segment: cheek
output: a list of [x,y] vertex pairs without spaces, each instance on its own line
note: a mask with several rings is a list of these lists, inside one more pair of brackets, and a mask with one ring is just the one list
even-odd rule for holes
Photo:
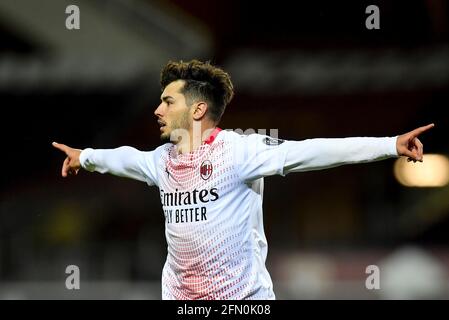
[[190,126],[190,125],[192,121],[192,117],[188,109],[187,112],[186,110],[182,116],[182,119],[184,123],[185,127]]
[[185,127],[187,126],[189,122],[190,116],[189,110],[178,110],[178,111],[171,114],[169,119],[171,119],[172,123],[177,125],[179,127]]
[[168,111],[165,115],[165,117],[164,117],[167,127],[176,127],[178,122],[178,117],[179,117],[176,112],[172,112]]

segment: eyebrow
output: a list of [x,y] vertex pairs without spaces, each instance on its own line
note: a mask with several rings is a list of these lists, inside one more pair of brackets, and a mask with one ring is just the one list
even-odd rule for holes
[[170,96],[163,96],[165,97],[161,97],[161,100],[166,102],[166,101],[170,99],[174,100],[174,98]]

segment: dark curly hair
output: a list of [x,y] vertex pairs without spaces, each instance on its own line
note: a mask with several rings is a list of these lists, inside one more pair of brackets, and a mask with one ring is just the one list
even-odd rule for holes
[[196,60],[192,60],[188,62],[181,61],[177,62],[170,61],[161,71],[160,83],[163,91],[171,82],[178,80],[185,80],[185,85],[180,92],[185,95],[188,106],[198,100],[204,100],[208,105],[208,115],[215,123],[219,122],[224,112],[226,107],[234,96],[233,86],[229,74],[208,62],[203,62]]

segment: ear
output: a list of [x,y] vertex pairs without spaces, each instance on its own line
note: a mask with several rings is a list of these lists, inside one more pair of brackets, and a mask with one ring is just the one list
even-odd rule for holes
[[198,102],[193,105],[193,119],[196,120],[200,120],[203,118],[207,111],[208,110],[208,106],[206,102]]

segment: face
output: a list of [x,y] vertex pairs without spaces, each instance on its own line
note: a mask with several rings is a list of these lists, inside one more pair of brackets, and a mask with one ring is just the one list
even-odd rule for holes
[[177,80],[166,86],[161,96],[161,102],[154,113],[158,118],[158,124],[160,125],[161,139],[165,141],[170,141],[170,136],[173,130],[180,129],[190,130],[192,123],[191,108],[187,106],[185,96],[180,92],[184,85],[184,80]]

